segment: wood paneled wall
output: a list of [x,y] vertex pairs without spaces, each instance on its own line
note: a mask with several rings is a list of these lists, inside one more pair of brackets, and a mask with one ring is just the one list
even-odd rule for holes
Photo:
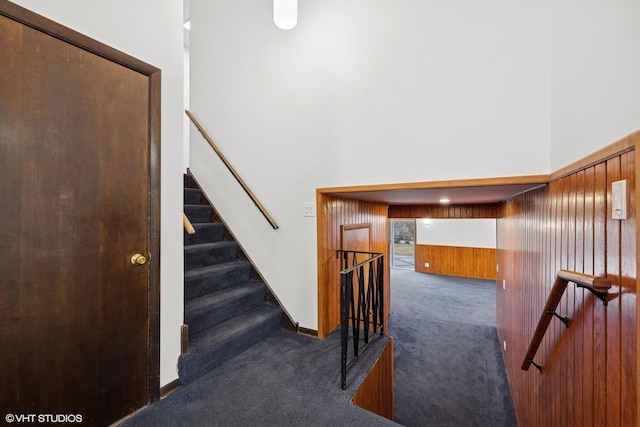
[[[465,277],[479,278],[492,280],[496,280],[496,249],[465,248],[448,246],[415,245],[415,270],[419,272]],[[456,218],[462,219],[483,218],[497,218],[499,210],[498,204],[471,204],[467,205],[389,205],[389,219]],[[425,267],[425,262],[430,262],[430,267]]]
[[[505,341],[507,350],[503,351],[518,420],[520,426],[636,426],[638,421],[637,364],[637,319],[636,300],[637,278],[636,251],[636,203],[638,196],[636,185],[636,151],[627,151],[603,159],[554,180],[546,187],[520,195],[502,206],[498,222],[498,250],[497,323],[500,339]],[[544,366],[542,374],[533,368],[523,372],[520,367],[557,273],[560,268],[609,278],[613,285],[610,300],[606,307],[590,293],[570,283],[557,311],[571,318],[569,329],[554,318],[534,360]],[[611,220],[611,182],[622,179],[628,180],[629,198],[629,219],[623,221]]]
[[396,219],[402,219],[407,218],[411,219],[418,218],[496,218],[498,214],[498,204],[472,204],[470,205],[393,205],[389,206],[389,218]]
[[365,224],[371,224],[371,230],[370,251],[385,254],[385,319],[388,319],[390,299],[390,285],[389,256],[388,204],[362,201],[331,196],[318,191],[316,198],[318,219],[317,224],[318,288],[318,337],[323,338],[340,325],[340,263],[336,256],[336,251],[340,249],[340,230],[342,225]]
[[[496,249],[429,245],[416,245],[415,248],[416,271],[426,273],[494,280],[496,279]],[[425,267],[425,263],[429,263],[429,267]]]
[[352,403],[362,408],[394,421],[394,403],[393,340],[390,340],[352,400]]

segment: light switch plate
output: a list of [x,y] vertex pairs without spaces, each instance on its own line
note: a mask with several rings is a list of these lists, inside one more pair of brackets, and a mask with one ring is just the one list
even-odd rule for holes
[[612,183],[612,219],[621,220],[627,219],[627,180],[621,180]]
[[304,203],[303,207],[304,211],[304,217],[314,217],[316,216],[316,212],[315,205],[314,203]]

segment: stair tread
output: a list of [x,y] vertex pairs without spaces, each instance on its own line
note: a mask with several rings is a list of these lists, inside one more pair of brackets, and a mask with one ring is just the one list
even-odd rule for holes
[[282,312],[279,307],[264,304],[222,323],[205,330],[197,334],[190,338],[189,347],[189,353],[196,354],[205,351],[210,348],[224,345],[224,343],[232,340],[252,330],[256,322],[265,322],[270,320],[275,316],[280,316]]
[[200,297],[227,288],[250,281],[251,269],[252,267],[250,261],[234,260],[185,270],[184,279],[184,295],[185,301]]
[[195,230],[195,233],[190,235],[185,232],[183,241],[184,247],[201,243],[224,241],[224,235],[225,227],[223,223],[219,222],[197,222],[195,223],[191,222]]
[[189,279],[193,279],[212,274],[218,273],[222,271],[227,271],[232,270],[238,268],[247,268],[251,264],[247,261],[232,261],[228,262],[222,263],[196,268],[185,271],[185,282]]
[[184,246],[184,267],[186,271],[210,265],[230,262],[236,260],[238,244],[234,241],[216,241],[212,242],[191,244]]
[[191,204],[185,203],[183,206],[183,211],[187,217],[192,223],[196,222],[197,223],[212,222],[213,216],[213,210],[211,206],[207,204]]
[[202,249],[212,248],[219,247],[224,247],[235,246],[238,244],[234,241],[230,241],[220,241],[212,242],[198,243],[184,246],[185,252],[192,251],[196,251]]
[[251,279],[252,265],[247,259],[237,258],[239,246],[235,240],[225,240],[227,229],[194,180],[189,175],[184,175],[184,212],[197,232],[193,234],[184,233],[184,320],[189,326],[189,340],[186,353],[180,356],[178,363],[178,371],[181,383],[186,384],[240,353],[280,328],[283,312],[279,306],[269,304],[265,298],[268,290],[265,284]]
[[260,282],[248,282],[237,285],[227,288],[199,297],[189,300],[185,302],[185,318],[188,314],[194,316],[201,312],[211,309],[216,306],[224,304],[234,299],[241,298],[255,292],[261,292],[264,286],[264,284]]
[[224,224],[220,222],[191,222],[195,229],[199,228],[216,227],[216,228],[220,227],[224,227]]
[[266,288],[262,283],[256,282],[246,282],[192,299],[185,302],[185,323],[189,325],[189,336],[195,336],[202,331],[229,320],[264,303],[265,299]]

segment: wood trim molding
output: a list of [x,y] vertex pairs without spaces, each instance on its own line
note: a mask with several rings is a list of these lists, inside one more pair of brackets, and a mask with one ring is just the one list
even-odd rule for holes
[[160,388],[160,398],[163,399],[166,397],[181,386],[181,383],[179,379],[176,379],[172,381],[165,385]]
[[189,327],[187,324],[183,324],[180,329],[181,347],[181,356],[182,356],[186,355],[188,351],[189,335]]
[[[351,186],[322,188],[317,189],[317,192],[324,194],[345,193],[353,192],[378,191],[401,190],[429,189],[467,187],[476,187],[506,185],[533,184],[547,184],[550,175],[531,175],[529,176],[523,176],[503,177],[472,179],[450,180],[404,183]],[[340,194],[343,198],[345,194]]]
[[298,331],[296,331],[300,334],[310,336],[316,338],[318,338],[318,331],[313,329],[302,327],[298,327]]
[[161,276],[160,272],[161,210],[160,200],[161,196],[161,71],[153,67],[149,69],[150,111],[149,130],[150,134],[149,141],[150,216],[149,220],[150,238],[149,247],[151,258],[156,260],[149,269],[149,335],[150,345],[149,364],[150,368],[149,377],[149,397],[151,402],[158,400],[160,396],[160,363],[161,353],[160,342],[161,331],[160,308]]
[[5,0],[0,0],[0,15],[9,17],[13,20],[71,44],[126,67],[139,72],[144,75],[150,75],[160,71],[159,69],[151,65],[100,42],[27,9]]
[[[639,251],[640,253],[640,227],[637,226],[640,224],[640,210],[638,203],[640,200],[640,150],[636,149],[634,155],[635,177],[635,194],[633,194],[635,202],[631,202],[633,207],[635,203],[635,222],[636,242],[635,246],[636,254],[636,261]],[[636,308],[636,349],[640,338],[640,310]],[[640,263],[636,262],[636,290],[638,285],[637,281],[640,276]],[[638,352],[636,364],[636,377],[638,372],[640,372],[640,352]],[[636,408],[640,408],[640,393],[636,392]],[[636,425],[640,425],[640,411],[636,411]],[[636,382],[636,390],[640,390],[640,378],[638,378]]]
[[640,129],[621,139],[606,146],[575,162],[568,165],[549,175],[549,182],[552,182],[579,171],[583,170],[614,157],[630,151],[634,150],[640,142]]
[[344,230],[353,230],[358,229],[365,228],[369,229],[369,234],[370,236],[371,227],[371,223],[364,223],[360,224],[346,224],[339,226]]

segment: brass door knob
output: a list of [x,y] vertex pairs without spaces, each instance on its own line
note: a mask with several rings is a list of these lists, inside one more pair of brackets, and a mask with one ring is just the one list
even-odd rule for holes
[[133,265],[141,265],[145,264],[147,260],[145,256],[141,254],[138,253],[138,254],[133,255],[130,260]]

